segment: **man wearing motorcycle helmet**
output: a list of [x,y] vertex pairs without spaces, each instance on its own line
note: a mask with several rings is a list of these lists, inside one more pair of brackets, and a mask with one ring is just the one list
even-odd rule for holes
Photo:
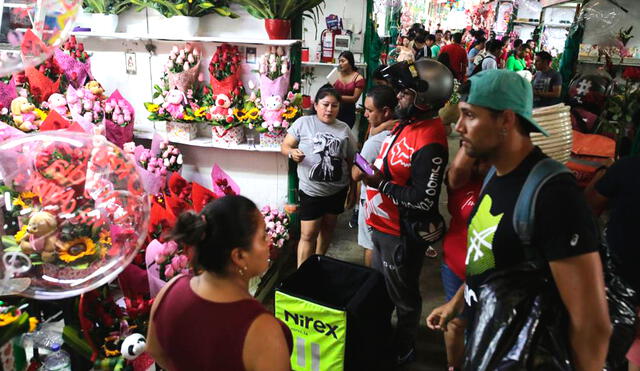
[[394,343],[398,364],[407,363],[415,359],[415,338],[419,324],[422,300],[419,289],[419,278],[425,251],[429,245],[437,241],[443,236],[445,227],[443,219],[438,210],[441,187],[448,158],[447,142],[445,129],[438,115],[438,111],[450,98],[453,88],[453,76],[445,66],[433,59],[422,59],[414,63],[401,62],[386,68],[382,72],[398,93],[399,102],[395,112],[399,120],[383,144],[374,165],[374,175],[365,175],[364,181],[367,186],[367,200],[365,207],[367,222],[373,229],[372,241],[374,245],[373,266],[384,274],[388,292],[395,305],[398,319]]

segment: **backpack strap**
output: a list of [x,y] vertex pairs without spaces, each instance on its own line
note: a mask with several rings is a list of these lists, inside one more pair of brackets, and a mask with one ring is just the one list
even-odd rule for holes
[[536,164],[528,176],[523,186],[516,203],[513,216],[513,227],[524,245],[530,246],[534,230],[535,212],[536,203],[538,195],[543,186],[550,180],[558,175],[566,173],[571,173],[567,167],[552,159],[546,158]]
[[480,193],[481,195],[484,190],[486,186],[496,173],[496,169],[493,165],[488,171],[483,181],[482,187]]

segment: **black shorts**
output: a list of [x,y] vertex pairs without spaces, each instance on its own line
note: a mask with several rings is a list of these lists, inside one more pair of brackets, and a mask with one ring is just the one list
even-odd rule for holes
[[300,207],[299,218],[303,221],[309,221],[318,219],[327,214],[339,215],[344,211],[344,205],[349,187],[345,187],[344,189],[333,195],[320,197],[316,197],[307,195],[299,189]]

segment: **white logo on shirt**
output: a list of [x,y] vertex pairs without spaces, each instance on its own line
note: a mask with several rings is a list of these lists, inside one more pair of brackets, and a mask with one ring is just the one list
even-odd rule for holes
[[571,239],[570,244],[573,248],[574,247],[578,244],[579,239],[579,235],[578,234],[574,234]]
[[467,304],[467,306],[472,306],[472,299],[473,301],[473,302],[477,302],[477,296],[475,292],[471,289],[470,289],[468,285],[465,285],[464,293],[464,297]]
[[377,192],[375,196],[371,199],[366,201],[365,206],[365,218],[370,219],[371,214],[379,216],[386,219],[390,219],[388,213],[383,210],[380,206],[383,202],[381,193]]
[[404,167],[411,167],[411,158],[415,150],[406,143],[406,138],[401,138],[403,139],[392,147],[391,151],[390,164],[395,166],[396,165],[400,165]]

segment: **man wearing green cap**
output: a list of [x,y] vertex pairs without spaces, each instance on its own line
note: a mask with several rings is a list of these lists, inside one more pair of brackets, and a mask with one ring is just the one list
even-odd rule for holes
[[[433,311],[426,320],[431,329],[445,329],[447,322],[464,311],[464,320],[471,339],[481,331],[496,339],[504,335],[498,331],[490,332],[492,318],[479,318],[479,312],[487,313],[486,287],[500,276],[516,279],[524,274],[518,268],[530,262],[541,262],[540,274],[548,275],[554,282],[560,297],[555,311],[562,311],[564,306],[568,313],[568,338],[573,365],[576,370],[603,370],[611,328],[608,315],[601,262],[597,250],[597,237],[587,204],[572,175],[565,173],[555,176],[539,189],[535,206],[533,232],[529,245],[524,244],[513,223],[514,208],[528,176],[539,162],[548,157],[532,144],[529,134],[534,131],[549,135],[532,117],[533,94],[531,84],[514,72],[505,70],[487,70],[474,75],[461,89],[460,118],[456,126],[464,149],[470,157],[486,159],[495,169],[495,173],[485,185],[469,221],[466,266],[466,282],[451,301]],[[481,347],[468,341],[465,350],[465,369],[511,369],[500,362],[514,363],[513,354],[495,354],[497,346]],[[527,316],[529,308],[513,307],[512,312]],[[531,362],[539,360],[531,354]],[[518,339],[518,344],[530,339]],[[511,303],[500,302],[508,307]],[[534,366],[528,363],[526,369]]]

